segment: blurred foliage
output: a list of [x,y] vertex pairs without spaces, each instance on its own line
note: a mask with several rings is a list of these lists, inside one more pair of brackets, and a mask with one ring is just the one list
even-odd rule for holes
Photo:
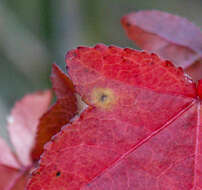
[[0,3],[0,127],[0,133],[6,136],[6,117],[15,101],[19,99],[25,94],[33,91],[50,87],[49,79],[49,75],[52,63],[55,62],[65,69],[64,56],[68,49],[74,48],[79,45],[93,45],[97,43],[102,43],[118,45],[123,47],[127,46],[134,47],[134,44],[127,39],[120,24],[120,18],[126,13],[143,9],[157,9],[183,16],[194,22],[200,26],[202,25],[202,0],[172,0],[168,1],[158,0],[150,0],[146,1],[138,0],[104,0],[100,1],[90,0],[30,0],[32,1],[22,0],[15,1],[9,0],[1,0]]

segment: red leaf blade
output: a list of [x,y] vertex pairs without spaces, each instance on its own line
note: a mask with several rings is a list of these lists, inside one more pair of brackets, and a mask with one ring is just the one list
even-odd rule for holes
[[22,99],[16,103],[12,111],[8,121],[9,121],[8,129],[11,141],[15,149],[17,155],[22,164],[22,165],[27,166],[31,165],[32,163],[30,155],[30,152],[33,145],[36,132],[36,128],[40,117],[47,109],[50,103],[51,97],[51,92],[47,90],[47,91],[30,94],[27,95]]
[[[40,167],[35,171],[31,180],[28,186],[29,190],[41,189],[54,190],[61,188],[73,190],[82,189],[104,189],[122,190],[136,187],[137,190],[150,189],[160,189],[158,184],[162,185],[162,187],[179,190],[183,189],[188,190],[193,187],[195,178],[200,176],[195,176],[193,157],[198,146],[196,146],[197,129],[199,128],[198,121],[196,93],[196,89],[192,82],[187,79],[181,71],[178,73],[176,68],[166,64],[156,56],[145,53],[113,47],[109,48],[103,45],[99,45],[94,48],[81,48],[71,51],[67,56],[67,62],[70,74],[80,95],[92,106],[83,112],[79,119],[75,120],[71,125],[64,127],[47,146],[40,162]],[[120,58],[129,59],[126,70],[125,63],[119,62]],[[157,82],[153,84],[145,76],[149,73],[150,79],[157,79]],[[138,65],[143,67],[143,70],[138,70],[138,76],[135,75]],[[168,175],[164,175],[171,167],[172,172]],[[160,71],[164,71],[165,75],[162,77],[159,75]],[[182,161],[182,166],[176,165],[177,161]],[[149,67],[152,59],[154,69]],[[127,73],[121,74],[124,71],[132,71]],[[172,80],[172,86],[168,81]],[[187,180],[183,180],[184,174]],[[138,77],[143,80],[138,81]],[[175,87],[179,85],[180,89]],[[164,182],[166,179],[167,185]],[[160,174],[164,176],[157,176]]]
[[75,91],[74,92],[74,87],[72,82],[64,72],[55,64],[53,64],[52,67],[51,79],[54,91],[55,92],[58,99],[67,98],[69,97],[67,96],[74,97],[73,94]]
[[[100,176],[96,178],[90,184],[81,189],[87,190],[100,189],[98,190],[111,189],[122,190],[127,188],[131,188],[139,190],[149,189],[160,190],[168,190],[172,189],[179,190],[183,189],[186,190],[190,190],[196,188],[196,184],[194,184],[195,178],[201,179],[201,174],[194,176],[195,162],[200,161],[195,159],[195,141],[197,132],[197,112],[196,105],[194,105],[173,122],[166,126],[164,126],[164,129],[157,134],[149,136],[149,140],[145,141],[138,147],[128,154],[124,155],[124,158],[120,160],[109,168]],[[200,185],[200,181],[198,181],[197,185]]]
[[67,75],[62,72],[57,65],[53,64],[51,78],[53,86],[53,88],[57,96],[57,101],[41,118],[39,123],[38,128],[36,139],[36,143],[32,151],[32,157],[34,160],[38,160],[40,156],[43,151],[43,147],[45,143],[49,141],[53,135],[54,135],[60,131],[61,127],[68,123],[73,118],[77,112],[77,101],[76,99],[73,85],[71,81],[67,76]]

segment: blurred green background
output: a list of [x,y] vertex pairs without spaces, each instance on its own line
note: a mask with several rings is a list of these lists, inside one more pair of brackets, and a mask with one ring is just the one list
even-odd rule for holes
[[14,102],[22,97],[25,93],[29,93],[37,90],[50,88],[49,76],[52,62],[57,62],[64,70],[65,66],[64,57],[67,51],[79,45],[94,45],[97,43],[114,44],[114,45],[134,47],[133,43],[128,40],[120,24],[120,18],[126,13],[143,9],[157,9],[184,16],[198,25],[202,26],[202,0],[171,0],[167,1],[163,0],[90,0],[18,0],[14,1],[10,0],[0,0],[0,127],[0,134],[6,137],[6,119]]

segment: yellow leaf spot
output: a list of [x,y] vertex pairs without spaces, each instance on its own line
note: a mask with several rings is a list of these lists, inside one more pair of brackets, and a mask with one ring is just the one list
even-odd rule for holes
[[95,88],[94,90],[93,88],[92,95],[92,101],[94,105],[95,103],[95,106],[100,107],[106,109],[110,109],[112,105],[116,102],[116,98],[114,93],[112,89],[108,88]]

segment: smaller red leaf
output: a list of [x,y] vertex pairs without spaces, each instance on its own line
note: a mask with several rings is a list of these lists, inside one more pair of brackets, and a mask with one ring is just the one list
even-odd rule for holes
[[51,78],[52,84],[57,97],[57,102],[41,117],[37,132],[36,143],[34,147],[32,152],[32,156],[33,160],[38,160],[40,156],[43,151],[43,147],[45,143],[49,141],[53,135],[54,135],[60,131],[61,127],[68,123],[73,118],[77,112],[77,101],[74,90],[73,84],[66,74],[62,72],[56,64],[53,64]]
[[[165,59],[169,59],[176,64],[184,68],[190,67],[193,63],[197,64],[193,67],[199,67],[199,63],[198,60],[200,60],[202,56],[202,34],[199,28],[189,21],[184,18],[167,13],[155,10],[152,11],[140,11],[135,13],[131,13],[123,17],[121,21],[124,28],[126,32],[130,39],[134,41],[139,47],[148,51],[157,53]],[[194,79],[198,79],[198,75],[197,77],[194,71],[202,73],[202,69],[200,66],[200,71],[192,68],[191,71],[188,69],[187,71]]]
[[17,102],[14,107],[8,120],[8,129],[11,141],[15,149],[17,155],[22,164],[22,165],[27,166],[31,165],[32,163],[30,155],[30,151],[31,151],[33,145],[37,127],[39,119],[41,116],[47,109],[50,103],[51,97],[51,93],[48,89],[47,91],[30,94],[26,95],[23,99]]
[[25,189],[26,184],[29,172],[33,165],[30,154],[32,146],[33,146],[37,128],[36,128],[40,117],[47,109],[49,104],[52,97],[51,91],[47,90],[48,91],[39,92],[31,94],[26,95],[19,101],[15,105],[8,120],[8,128],[10,139],[16,151],[12,152],[10,148],[4,140],[0,138],[0,189],[3,190],[20,190]]
[[[54,91],[55,92],[58,99],[74,97],[74,87],[72,82],[64,72],[55,64],[52,65],[52,69],[51,78],[52,84]],[[72,98],[74,99],[76,98]]]

